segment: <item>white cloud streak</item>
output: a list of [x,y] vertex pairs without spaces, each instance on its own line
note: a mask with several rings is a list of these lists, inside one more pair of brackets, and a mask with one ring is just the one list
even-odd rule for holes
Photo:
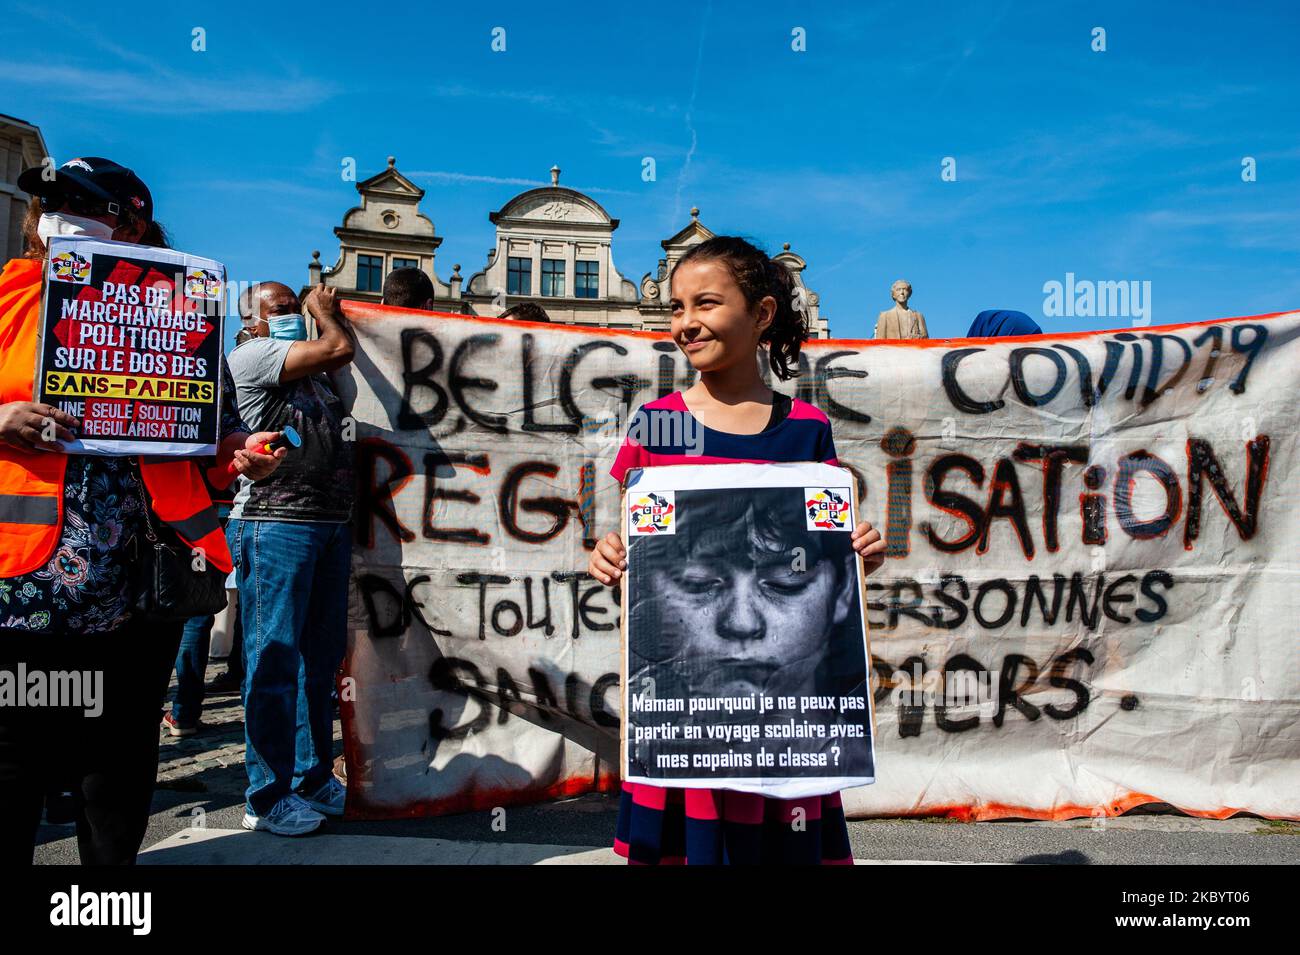
[[262,77],[245,76],[213,80],[163,72],[153,75],[131,72],[85,68],[71,65],[20,63],[0,59],[0,81],[44,90],[59,89],[69,98],[85,103],[110,105],[129,112],[175,114],[293,112],[315,106],[334,94],[331,86],[314,80],[266,76]]

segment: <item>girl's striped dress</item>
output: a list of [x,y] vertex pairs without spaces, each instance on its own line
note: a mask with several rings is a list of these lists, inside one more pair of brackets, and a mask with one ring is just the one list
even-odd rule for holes
[[[764,863],[853,864],[840,794],[785,800],[726,790],[683,789],[625,783],[622,791],[614,850],[633,864],[741,864]],[[620,484],[629,470],[637,467],[710,463],[837,462],[829,420],[813,405],[776,393],[772,417],[765,431],[747,436],[716,431],[699,424],[691,415],[679,391],[640,407],[630,423],[629,432],[609,472]],[[792,825],[802,808],[803,826]],[[690,454],[686,444],[701,453]]]

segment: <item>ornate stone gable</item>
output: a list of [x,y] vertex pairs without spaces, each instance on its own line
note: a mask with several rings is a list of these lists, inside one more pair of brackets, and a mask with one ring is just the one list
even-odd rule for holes
[[413,266],[425,272],[433,282],[435,300],[459,298],[459,277],[455,275],[450,285],[439,280],[435,266],[436,251],[443,240],[436,235],[433,221],[419,210],[426,192],[398,171],[391,155],[385,170],[355,184],[361,203],[348,210],[334,232],[339,241],[339,257],[332,267],[324,267],[316,252],[309,267],[310,285],[322,281],[347,293],[348,297],[371,301],[380,301],[383,278],[396,267]]
[[[426,192],[401,174],[391,156],[387,168],[356,185],[362,202],[344,215],[343,224],[334,230],[340,241],[339,261],[326,269],[316,253],[310,268],[311,282],[323,280],[355,298],[378,301],[380,296],[372,287],[376,276],[413,261],[433,279],[437,309],[493,316],[524,302],[539,304],[553,321],[607,327],[665,330],[670,326],[671,271],[687,250],[716,235],[699,221],[699,208],[692,208],[689,223],[661,244],[665,256],[634,285],[615,266],[612,243],[619,224],[596,199],[559,183],[560,167],[550,169],[550,185],[531,188],[513,197],[487,217],[497,232],[484,267],[464,280],[457,264],[448,284],[437,279],[433,259],[442,239],[435,234],[433,222],[418,209]],[[818,296],[804,285],[805,260],[786,247],[774,257],[792,270],[812,337],[829,337],[828,323],[820,316]]]

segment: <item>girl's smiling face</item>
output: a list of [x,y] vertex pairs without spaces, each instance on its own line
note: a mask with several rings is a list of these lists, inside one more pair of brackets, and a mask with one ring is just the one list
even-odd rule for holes
[[672,338],[698,372],[718,371],[741,361],[753,361],[764,330],[771,324],[776,310],[776,301],[768,295],[751,307],[726,264],[722,261],[705,259],[687,262],[679,266],[672,274],[671,326]]

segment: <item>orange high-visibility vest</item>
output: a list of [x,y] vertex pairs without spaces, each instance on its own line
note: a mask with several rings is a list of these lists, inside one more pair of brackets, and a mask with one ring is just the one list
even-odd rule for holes
[[[24,451],[0,443],[0,579],[32,572],[51,560],[61,535],[67,454],[40,450]],[[227,574],[234,567],[215,509],[195,463],[189,459],[140,458],[140,472],[155,515],[175,530],[186,544],[203,552],[207,562]],[[32,400],[44,262],[40,259],[10,260],[0,275],[0,404]]]

